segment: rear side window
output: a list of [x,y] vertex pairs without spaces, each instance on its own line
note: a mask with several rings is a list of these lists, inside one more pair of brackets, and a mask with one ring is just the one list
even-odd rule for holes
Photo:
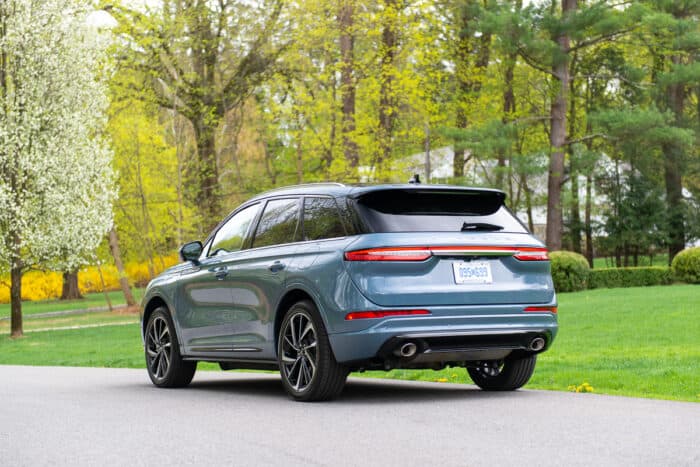
[[212,245],[209,251],[209,256],[227,253],[237,251],[241,249],[247,232],[251,224],[260,209],[259,203],[245,208],[233,215],[216,233],[212,242]]
[[342,237],[346,235],[335,200],[333,198],[319,197],[305,197],[304,202],[303,227],[303,240],[317,240],[321,239]]
[[299,203],[298,199],[277,199],[268,202],[259,221],[253,242],[252,247],[259,247],[280,244],[291,243],[297,240],[296,236],[299,217]]
[[504,194],[497,192],[480,191],[390,190],[383,190],[369,193],[356,200],[356,207],[359,215],[372,232],[410,232],[433,231],[455,232],[466,231],[481,231],[527,233],[527,230],[503,204]]

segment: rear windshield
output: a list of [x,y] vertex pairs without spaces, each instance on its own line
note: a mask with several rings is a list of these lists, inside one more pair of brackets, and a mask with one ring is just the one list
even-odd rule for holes
[[439,191],[397,190],[393,189],[367,193],[356,200],[355,206],[361,219],[369,231],[381,233],[386,232],[412,232],[435,231],[451,232],[468,231],[480,231],[526,233],[527,230],[503,204],[504,194],[497,192],[471,191]]

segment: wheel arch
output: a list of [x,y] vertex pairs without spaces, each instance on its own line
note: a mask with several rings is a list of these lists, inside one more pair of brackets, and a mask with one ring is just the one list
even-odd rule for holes
[[[294,304],[303,300],[309,300],[320,310],[318,303],[309,292],[297,287],[295,287],[287,291],[280,301],[276,309],[274,324],[274,344],[275,354],[277,354],[277,349],[279,333],[281,325],[287,310]],[[324,319],[322,312],[321,314],[322,319]]]
[[170,313],[172,318],[172,313],[169,306],[165,300],[159,295],[153,295],[144,306],[143,317],[141,323],[141,330],[142,338],[144,338],[147,325],[151,315],[157,308],[162,307],[166,309]]

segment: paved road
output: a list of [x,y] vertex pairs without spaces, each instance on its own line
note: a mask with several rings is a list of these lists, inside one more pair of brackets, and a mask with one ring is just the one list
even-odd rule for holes
[[277,376],[264,374],[200,372],[187,390],[162,390],[152,387],[144,371],[135,370],[0,366],[0,466],[71,465],[224,465],[251,466],[284,465],[380,466],[605,465],[627,466],[634,465],[700,465],[700,404],[541,391],[518,391],[514,393],[484,393],[469,385],[350,379],[341,399],[330,403],[302,404],[287,400]]

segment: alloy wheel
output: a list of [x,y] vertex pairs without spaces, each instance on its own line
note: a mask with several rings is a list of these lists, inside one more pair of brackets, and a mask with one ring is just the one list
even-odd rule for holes
[[166,375],[171,363],[172,341],[168,324],[164,317],[158,316],[153,320],[152,324],[149,328],[146,337],[146,348],[148,359],[148,366],[151,373],[157,380],[162,380]]
[[312,321],[305,313],[297,312],[288,320],[283,330],[282,353],[282,364],[285,377],[295,391],[302,392],[307,389],[312,382],[317,370],[318,361],[317,340],[317,333]]
[[501,374],[504,365],[504,361],[485,361],[487,362],[482,362],[475,368],[482,376],[487,377],[495,377]]

